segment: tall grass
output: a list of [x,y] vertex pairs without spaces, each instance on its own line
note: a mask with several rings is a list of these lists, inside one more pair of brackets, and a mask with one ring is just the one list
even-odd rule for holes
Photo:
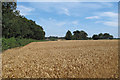
[[9,39],[3,38],[2,39],[2,51],[13,48],[18,47],[24,46],[32,42],[36,42],[45,41],[47,40],[41,40],[27,39],[23,39],[17,38],[11,37],[13,38],[7,38]]

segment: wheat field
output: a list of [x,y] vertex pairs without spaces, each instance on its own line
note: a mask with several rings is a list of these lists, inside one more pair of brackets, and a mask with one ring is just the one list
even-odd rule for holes
[[113,78],[118,77],[118,40],[72,40],[68,41],[58,41],[38,42],[34,42],[27,45],[23,47],[11,49],[7,50],[2,53],[2,77],[5,78]]

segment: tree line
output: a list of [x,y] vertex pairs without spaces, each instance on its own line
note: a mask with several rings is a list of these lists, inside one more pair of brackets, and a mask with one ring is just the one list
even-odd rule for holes
[[108,33],[105,33],[95,34],[90,38],[86,32],[82,30],[81,31],[77,30],[73,32],[73,36],[71,32],[71,31],[68,30],[65,36],[66,37],[56,37],[52,36],[48,37],[45,38],[45,32],[42,27],[42,26],[36,24],[35,21],[29,20],[23,16],[21,14],[20,16],[20,11],[16,10],[17,6],[18,5],[14,2],[2,2],[2,36],[5,38],[13,38],[11,37],[18,38],[26,38],[31,39],[42,40],[47,39],[54,40],[59,39],[74,40],[80,40],[95,39],[93,40],[102,39],[111,39],[114,37]]
[[45,32],[42,27],[42,26],[36,24],[35,21],[29,20],[23,16],[20,15],[20,11],[16,10],[17,6],[18,5],[14,2],[2,2],[2,36],[5,38],[12,38],[10,37],[18,38],[25,38],[32,39],[41,40],[45,39]]
[[88,40],[93,39],[91,40],[105,39],[113,39],[113,36],[108,33],[103,33],[95,34],[91,37],[88,37],[88,36],[87,32],[83,31],[84,30],[78,31],[80,30],[73,31],[73,36],[70,30],[68,30],[65,35],[64,37],[53,36],[45,37],[46,40],[55,41],[58,39],[62,39],[71,40]]
[[107,33],[102,34],[104,33],[97,34],[99,35],[95,34],[91,37],[88,37],[88,35],[85,31],[81,30],[82,31],[77,30],[73,32],[73,36],[71,32],[71,31],[68,30],[65,36],[65,39],[68,40],[84,40],[91,39],[95,40],[102,39],[113,39],[113,36],[108,33]]

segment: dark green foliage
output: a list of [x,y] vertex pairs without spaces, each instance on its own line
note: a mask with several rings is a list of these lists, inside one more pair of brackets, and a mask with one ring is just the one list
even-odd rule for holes
[[62,39],[62,40],[66,38],[64,37],[58,37],[58,39]]
[[96,40],[101,39],[113,39],[113,36],[108,33],[103,33],[105,34],[99,33],[101,34],[96,35],[98,34],[93,35],[92,39]]
[[66,40],[71,40],[72,38],[72,33],[68,30],[65,37]]
[[104,36],[105,35],[101,33],[98,35],[99,39],[104,39],[103,35]]
[[42,40],[45,38],[45,32],[44,32],[42,27],[36,24],[34,21],[30,20],[29,20],[23,16],[19,15],[20,12],[16,10],[16,3],[12,2],[3,2],[2,5],[2,33],[3,31],[2,35],[3,37],[8,38],[14,37],[17,38],[29,38],[33,39]]
[[89,38],[87,37],[88,35],[85,31],[81,30],[82,31],[77,30],[72,33],[75,35],[71,35],[73,34],[68,30],[68,32],[66,34],[65,39],[68,40],[87,40]]
[[60,39],[62,40],[66,38],[64,37],[52,36],[48,36],[50,37],[45,37],[46,40],[53,41],[58,41],[56,40]]
[[[11,48],[23,46],[31,42],[44,40],[45,38],[45,33],[42,27],[42,26],[37,25],[35,22],[36,21],[29,20],[23,16],[22,17],[19,13],[21,12],[17,10],[16,9],[16,5],[18,5],[14,2],[3,2],[2,5],[2,35],[4,38],[2,40],[2,50],[6,50]],[[37,40],[34,40],[35,39]]]
[[84,31],[81,31],[77,30],[72,33],[74,33],[73,38],[75,40],[87,40],[88,38],[87,39],[88,34]]
[[57,39],[55,38],[51,38],[48,40],[53,41],[57,41]]
[[108,33],[104,33],[103,37],[104,35],[104,39],[109,39],[114,37]]
[[45,38],[51,41],[57,41],[58,37],[56,36],[50,36],[48,37]]
[[110,34],[109,39],[113,39],[113,35],[111,35]]
[[99,36],[95,34],[95,35],[92,36],[92,39],[97,40],[99,39]]

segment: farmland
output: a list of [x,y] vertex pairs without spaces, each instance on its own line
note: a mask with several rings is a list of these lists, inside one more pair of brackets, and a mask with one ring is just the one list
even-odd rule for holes
[[118,41],[116,40],[67,40],[63,41],[57,41],[37,42],[33,42],[23,47],[10,49],[3,52],[2,55],[2,77],[5,78],[109,78],[118,77],[117,73],[118,69]]

